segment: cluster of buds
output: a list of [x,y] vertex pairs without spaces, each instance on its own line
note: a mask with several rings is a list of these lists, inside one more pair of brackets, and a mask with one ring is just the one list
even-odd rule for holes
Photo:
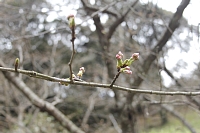
[[132,74],[132,71],[131,71],[129,66],[124,67],[126,68],[121,68],[121,70],[120,71],[125,73],[128,74]]
[[75,29],[75,20],[74,15],[70,15],[66,18],[68,19],[70,29],[73,30]]
[[[82,67],[79,69],[79,73],[78,71],[77,76],[74,74],[72,74],[72,79],[76,81],[81,81],[81,79],[80,79],[85,71],[84,67]],[[67,86],[70,85],[68,83],[64,83],[60,82],[60,84]],[[70,78],[68,78],[66,79],[70,81]]]
[[81,78],[83,74],[85,71],[84,67],[81,67],[79,70],[78,75],[77,73],[78,78]]
[[123,55],[121,51],[119,51],[117,55],[116,53],[117,65],[117,67],[118,71],[123,72],[127,74],[132,74],[132,71],[130,70],[130,66],[134,61],[139,59],[139,53],[136,53],[132,54],[132,56],[130,58],[123,61]]

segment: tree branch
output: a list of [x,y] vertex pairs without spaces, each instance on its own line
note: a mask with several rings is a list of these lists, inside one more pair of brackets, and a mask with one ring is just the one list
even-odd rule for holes
[[[166,73],[172,78],[179,87],[183,87],[184,85],[181,84],[173,75],[166,67],[164,63],[164,68],[163,68]],[[192,103],[196,105],[197,106],[198,106],[199,111],[200,109],[200,102],[197,102],[199,101],[195,99],[195,98],[187,96],[187,97],[191,102],[192,100]]]
[[110,87],[111,89],[114,84],[116,80],[119,76],[121,72],[119,71],[115,76],[113,80],[110,85]]
[[118,133],[122,133],[122,131],[118,124],[116,120],[112,114],[109,114],[109,117],[114,127],[117,132]]
[[[69,84],[85,86],[96,87],[106,88],[110,88],[110,84],[104,84],[91,82],[87,82],[80,80],[76,80],[72,83],[70,80],[58,78],[57,77],[53,77],[43,74],[32,71],[29,71],[18,69],[18,73],[22,73],[23,74],[28,75],[34,78],[37,78],[49,81],[61,83],[65,84]],[[200,95],[200,91],[191,92],[181,91],[169,91],[171,92],[165,91],[158,91],[150,90],[134,89],[120,86],[114,85],[113,84],[112,89],[116,90],[120,90],[130,92],[130,94],[135,93],[151,94],[160,95],[169,95],[173,96],[174,95],[178,95],[193,96]],[[1,67],[0,68],[1,71],[5,71],[16,72],[15,69],[11,68],[7,68]],[[0,62],[0,66],[2,66],[1,64]]]
[[107,34],[107,38],[110,39],[118,26],[120,25],[118,24],[121,24],[124,20],[127,15],[131,10],[131,8],[132,8],[136,5],[139,0],[136,0],[132,5],[121,17],[122,18],[117,19],[110,27],[109,29],[110,29],[108,33]]
[[[169,40],[176,28],[178,28],[179,22],[182,16],[182,14],[184,10],[187,6],[189,4],[190,0],[182,0],[182,1],[178,7],[177,10],[173,16],[169,24],[169,25],[161,39],[159,40],[157,44],[153,49],[151,54],[147,56],[147,58],[145,59],[143,64],[141,68],[142,68],[144,73],[147,73],[151,65],[156,58],[156,53],[159,53],[166,44],[168,40]],[[137,76],[133,84],[133,86],[138,86],[142,83],[143,79],[141,77]],[[127,98],[128,103],[129,102],[132,102],[132,97],[133,99],[134,94],[129,94]],[[170,29],[172,30],[169,30]]]
[[81,126],[83,129],[87,127],[86,125],[91,114],[94,108],[94,106],[96,101],[95,97],[96,99],[97,93],[93,93],[89,98],[89,104],[86,112],[83,118]]
[[178,83],[180,82],[176,79],[175,78],[171,72],[167,69],[165,65],[164,64],[163,70],[174,80],[179,87],[183,86],[180,84],[182,83]]
[[171,37],[176,28],[178,28],[180,19],[181,19],[182,15],[182,14],[184,10],[187,6],[189,4],[190,0],[182,0],[181,4],[178,6],[177,10],[173,16],[169,24],[167,29],[162,37],[158,42],[156,46],[153,48],[152,52],[153,53],[149,55],[144,62],[143,68],[145,73],[148,72],[149,68],[152,63],[156,58],[156,55],[155,54],[160,52],[164,46],[165,46],[167,42]]
[[87,4],[86,3],[84,0],[81,0],[81,1],[83,5],[85,9],[86,7],[86,10],[88,10],[92,12],[96,12],[97,14],[101,12],[109,14],[117,18],[119,15],[116,13],[110,10],[107,9],[112,6],[118,2],[120,1],[115,1],[108,5],[103,8],[99,9],[98,7],[91,6]]

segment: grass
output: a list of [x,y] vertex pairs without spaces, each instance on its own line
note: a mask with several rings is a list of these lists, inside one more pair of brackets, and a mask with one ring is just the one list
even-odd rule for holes
[[[153,127],[149,129],[144,129],[140,132],[143,133],[191,133],[178,119],[170,115],[167,116],[169,116],[168,118],[169,122],[166,124],[162,126]],[[200,114],[197,113],[191,110],[188,109],[184,110],[186,109],[179,111],[180,112],[182,117],[187,120],[187,121],[193,128],[197,133],[200,133]],[[153,121],[151,119],[153,118],[148,118],[147,121],[148,125],[150,123],[152,126],[152,123],[156,122],[156,121],[155,117]]]

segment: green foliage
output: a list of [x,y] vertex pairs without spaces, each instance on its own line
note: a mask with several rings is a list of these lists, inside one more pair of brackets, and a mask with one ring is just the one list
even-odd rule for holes
[[[169,118],[169,122],[166,124],[162,126],[154,127],[150,128],[152,129],[147,129],[141,132],[144,133],[191,133],[177,118],[173,118],[175,117],[169,115],[168,120]],[[181,114],[186,121],[193,127],[191,128],[194,128],[196,132],[200,132],[199,122],[200,116],[196,113],[194,113],[191,109],[190,111],[188,110],[185,114],[182,110],[181,113]],[[148,123],[153,123],[153,121],[152,121]]]

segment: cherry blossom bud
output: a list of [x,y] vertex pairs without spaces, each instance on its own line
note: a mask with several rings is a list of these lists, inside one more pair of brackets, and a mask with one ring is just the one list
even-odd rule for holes
[[134,53],[132,56],[133,61],[134,60],[138,60],[139,58],[139,53]]
[[125,70],[130,70],[130,68],[131,67],[127,66],[126,65]]
[[123,53],[120,51],[119,50],[118,55],[119,55],[123,57]]
[[123,66],[130,66],[134,61],[139,59],[139,53],[135,53],[129,58],[131,59],[126,59],[123,64],[125,65]]
[[117,55],[116,53],[117,65],[117,69],[119,70],[123,65],[123,60],[122,62],[123,55],[121,51],[119,51]]
[[80,70],[84,72],[85,72],[85,71],[84,67],[81,67]]
[[118,60],[123,58],[121,57],[123,56],[121,56],[117,54],[116,56],[116,60],[117,58]]
[[130,70],[123,70],[124,73],[128,74],[132,74],[132,71]]
[[82,77],[82,76],[85,71],[84,67],[81,67],[77,75],[79,78]]
[[121,51],[119,51],[117,55],[116,53],[116,59],[122,59],[123,57],[123,55]]
[[120,72],[130,73],[130,71],[131,71],[129,66],[127,66],[125,67],[120,69]]

